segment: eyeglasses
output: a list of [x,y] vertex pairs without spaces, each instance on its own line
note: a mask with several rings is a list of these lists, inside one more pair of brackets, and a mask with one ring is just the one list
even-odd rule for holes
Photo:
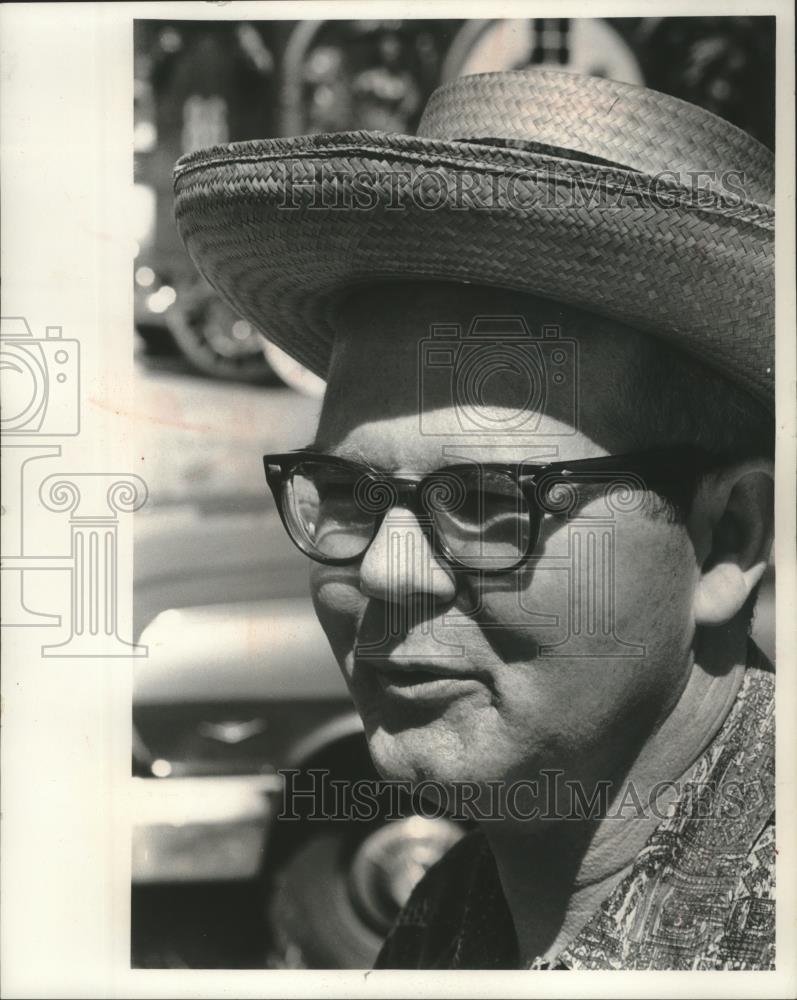
[[533,554],[545,514],[567,514],[576,503],[576,484],[603,484],[606,498],[615,490],[621,506],[639,491],[653,490],[681,504],[693,493],[696,477],[713,462],[703,450],[686,446],[623,455],[545,464],[462,463],[415,477],[387,474],[350,460],[306,450],[263,456],[266,477],[284,526],[295,545],[311,559],[329,566],[351,565],[362,559],[376,536],[386,514],[396,506],[412,513],[429,541],[434,554],[451,568],[474,572],[501,573],[516,569]]

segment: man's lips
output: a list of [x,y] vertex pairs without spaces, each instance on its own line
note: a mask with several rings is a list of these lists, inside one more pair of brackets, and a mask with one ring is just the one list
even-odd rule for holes
[[482,673],[454,662],[417,660],[400,660],[358,657],[357,664],[361,670],[372,671],[383,692],[389,696],[400,700],[430,702],[444,702],[484,688],[488,678]]

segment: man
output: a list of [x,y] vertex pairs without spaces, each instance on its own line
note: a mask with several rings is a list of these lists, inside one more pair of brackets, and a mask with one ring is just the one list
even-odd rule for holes
[[328,381],[316,441],[303,452],[265,457],[267,474],[287,531],[310,559],[313,600],[364,722],[370,752],[383,777],[427,782],[465,803],[477,827],[424,876],[385,943],[377,966],[428,968],[762,969],[774,966],[773,683],[772,670],[747,635],[772,539],[773,406],[772,157],[758,143],[704,111],[644,89],[549,71],[466,77],[433,94],[416,137],[366,132],[246,143],[190,155],[176,168],[177,218],[185,243],[203,273],[239,312]]

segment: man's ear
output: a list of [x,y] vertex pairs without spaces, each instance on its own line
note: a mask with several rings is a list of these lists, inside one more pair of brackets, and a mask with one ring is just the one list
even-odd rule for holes
[[710,626],[727,623],[738,613],[761,578],[768,563],[773,536],[774,469],[771,460],[761,459],[731,465],[706,475],[699,488],[689,519],[700,567],[694,598],[693,611],[696,624]]

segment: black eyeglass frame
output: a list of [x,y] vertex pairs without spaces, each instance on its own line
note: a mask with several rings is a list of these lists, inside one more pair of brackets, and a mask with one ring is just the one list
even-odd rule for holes
[[[698,447],[687,445],[594,458],[541,464],[531,462],[509,463],[483,463],[471,462],[449,465],[413,478],[383,472],[353,460],[307,449],[264,455],[263,460],[266,478],[274,498],[280,518],[290,539],[304,555],[323,565],[348,567],[361,561],[376,537],[389,510],[399,505],[415,516],[435,555],[451,568],[466,572],[493,575],[515,571],[530,558],[537,544],[544,515],[558,510],[543,507],[540,501],[540,490],[558,483],[611,482],[613,477],[637,474],[648,491],[675,482],[681,497],[694,491],[696,476],[715,466],[723,464],[723,460]],[[514,564],[498,568],[475,567],[460,560],[452,553],[438,531],[434,530],[433,515],[420,504],[424,489],[437,477],[465,472],[472,473],[475,467],[486,472],[509,475],[526,501],[531,524],[527,547]],[[304,545],[297,536],[286,511],[286,487],[295,468],[305,462],[316,462],[356,472],[374,483],[389,483],[395,492],[395,498],[383,512],[374,512],[374,528],[370,538],[360,554],[339,558],[323,556]]]

